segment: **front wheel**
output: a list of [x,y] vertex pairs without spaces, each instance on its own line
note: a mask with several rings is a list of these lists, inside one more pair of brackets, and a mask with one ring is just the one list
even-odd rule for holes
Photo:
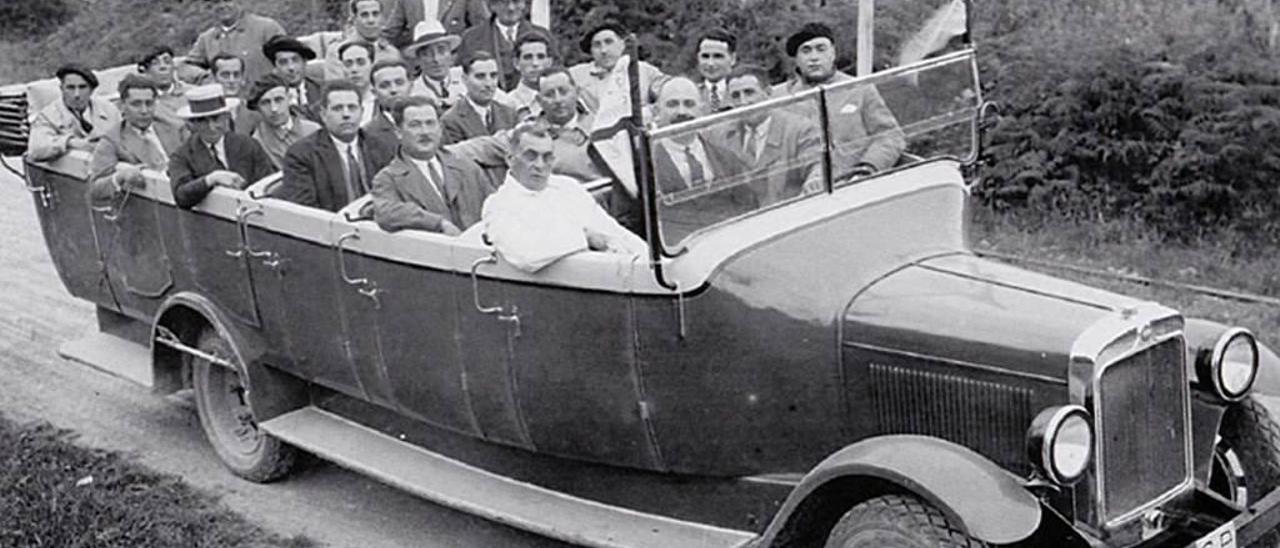
[[842,516],[827,538],[824,548],[866,548],[883,547],[906,548],[975,548],[987,545],[969,536],[947,518],[941,511],[917,497],[908,495],[886,495],[867,500],[855,506]]
[[[268,482],[284,476],[291,470],[296,458],[296,449],[259,430],[256,420],[248,403],[246,389],[237,370],[199,358],[193,358],[191,364],[196,405],[201,425],[216,454],[231,471],[242,478],[256,482]],[[202,352],[220,358],[236,367],[240,366],[230,344],[213,329],[206,329],[200,334],[197,346]]]

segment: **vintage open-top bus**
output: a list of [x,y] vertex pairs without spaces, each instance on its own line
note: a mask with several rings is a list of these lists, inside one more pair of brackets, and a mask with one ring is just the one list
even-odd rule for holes
[[[635,179],[646,218],[649,256],[579,252],[533,274],[510,267],[482,238],[383,230],[360,214],[367,197],[334,214],[274,199],[275,175],[242,191],[218,187],[192,211],[176,208],[168,180],[159,173],[110,209],[93,210],[86,201],[88,155],[75,151],[52,163],[27,162],[25,170],[52,260],[67,291],[96,305],[101,333],[64,346],[63,355],[136,379],[161,394],[192,388],[201,423],[219,457],[238,475],[257,482],[282,478],[303,449],[449,506],[587,546],[1117,546],[1154,545],[1240,546],[1269,534],[1280,520],[1280,430],[1260,402],[1280,392],[1280,361],[1245,330],[1182,317],[1176,310],[979,258],[967,241],[970,188],[963,173],[977,160],[983,99],[974,49],[965,48],[845,82],[660,129],[636,129],[633,157],[644,166],[663,141],[726,131],[749,117],[784,111],[802,113],[822,129],[820,145],[781,162],[772,171],[816,170],[820,184],[774,200],[737,200],[762,174],[720,178],[697,188],[663,191],[646,168]],[[828,138],[843,115],[841,96],[876,87],[897,119],[907,146],[898,167],[870,175],[839,173],[834,160],[856,145]]]

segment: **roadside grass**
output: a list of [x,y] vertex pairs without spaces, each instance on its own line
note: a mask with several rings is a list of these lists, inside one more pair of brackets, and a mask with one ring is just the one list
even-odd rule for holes
[[[1131,275],[1280,298],[1280,254],[1257,250],[1240,236],[1207,235],[1188,243],[1170,243],[1163,240],[1151,229],[1131,220],[1115,220],[1092,222],[1055,218],[1050,215],[1037,215],[1032,218],[975,207],[971,241],[977,249],[1105,271],[1114,274]],[[1280,344],[1280,306],[1250,303],[1210,296],[1186,290],[1137,283],[1041,266],[1019,265],[1115,292],[1161,303],[1179,310],[1187,317],[1199,317],[1249,328],[1262,340],[1275,347]]]
[[0,546],[47,547],[212,547],[307,548],[317,544],[305,537],[282,538],[242,519],[219,504],[216,499],[185,484],[179,477],[152,473],[114,453],[77,446],[73,435],[45,424],[18,424],[0,417],[0,456]]

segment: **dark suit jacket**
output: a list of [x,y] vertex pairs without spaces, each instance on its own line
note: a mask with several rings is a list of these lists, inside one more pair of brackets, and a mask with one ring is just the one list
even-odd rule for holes
[[362,127],[364,131],[374,137],[389,142],[397,143],[399,139],[396,133],[397,129],[391,120],[386,116],[379,112],[374,114],[371,120]]
[[375,176],[372,189],[374,219],[380,227],[389,232],[407,229],[417,229],[437,232],[441,230],[441,221],[447,220],[461,230],[465,230],[480,220],[481,210],[485,198],[496,189],[501,180],[494,181],[477,162],[442,149],[438,156],[442,168],[438,194],[431,186],[425,175],[401,153]]
[[654,176],[659,195],[659,208],[664,237],[670,243],[674,243],[689,233],[755,208],[757,203],[749,187],[739,183],[746,169],[741,157],[717,139],[699,133],[698,137],[705,151],[711,174],[708,182],[712,182],[714,187],[723,189],[674,204],[663,204],[663,195],[681,191],[691,187],[677,169],[675,161],[664,146],[655,143],[652,149]]
[[[515,88],[519,81],[519,74],[515,66],[514,43],[508,40],[498,29],[495,16],[483,24],[478,24],[466,30],[461,36],[461,43],[457,51],[457,58],[460,63],[472,53],[479,50],[487,51],[497,57],[501,74],[500,87],[507,91]],[[548,30],[525,19],[517,25],[516,38],[532,31],[539,31],[549,37],[553,36]],[[549,55],[557,51],[553,42],[548,48]]]
[[[284,159],[282,184],[273,192],[273,197],[308,206],[320,208],[335,212],[360,197],[348,195],[343,162],[328,130],[323,128],[294,143],[288,150]],[[396,153],[397,145],[361,130],[359,136],[361,160],[370,179],[391,161]]]
[[[201,201],[211,191],[212,186],[205,182],[205,176],[217,170],[222,169],[211,151],[198,136],[192,136],[170,156],[168,171],[175,201],[180,208],[189,209]],[[258,143],[251,138],[234,133],[224,135],[224,149],[228,164],[225,168],[242,176],[248,185],[274,172],[275,168],[270,159]]]
[[751,186],[761,206],[778,202],[801,194],[806,181],[821,183],[822,140],[817,124],[805,121],[783,111],[774,111],[771,116],[763,147],[758,158],[751,158],[741,146],[745,142],[746,128],[736,123],[725,132],[724,141],[727,147],[736,147],[744,165],[748,167]]
[[442,116],[441,123],[443,131],[443,144],[450,144],[467,140],[475,137],[493,135],[496,131],[508,129],[514,127],[517,121],[517,115],[514,109],[494,101],[490,102],[490,113],[494,122],[493,131],[486,127],[480,115],[472,106],[468,100],[459,100]]
[[[386,18],[383,34],[392,44],[401,49],[413,41],[413,27],[424,19],[424,14],[422,0],[382,0],[382,11]],[[468,27],[482,24],[490,18],[487,0],[438,0],[437,14],[447,33],[461,36]]]

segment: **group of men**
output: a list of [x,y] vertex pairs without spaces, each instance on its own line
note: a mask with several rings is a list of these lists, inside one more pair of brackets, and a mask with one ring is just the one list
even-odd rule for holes
[[[306,66],[319,55],[268,18],[245,12],[236,0],[218,0],[216,25],[200,35],[187,60],[208,69],[203,86],[181,82],[171,49],[158,47],[118,84],[119,108],[92,95],[99,82],[91,71],[72,64],[57,70],[63,98],[33,116],[29,154],[33,160],[51,160],[71,150],[91,150],[90,194],[96,204],[110,203],[146,183],[140,169],[167,172],[177,206],[193,208],[216,186],[241,188],[278,170],[284,173],[273,197],[335,212],[369,193],[373,219],[386,230],[425,230],[456,236],[477,224],[510,264],[532,271],[580,250],[642,253],[639,201],[592,144],[595,114],[606,105],[630,101],[624,29],[615,23],[600,25],[579,40],[593,60],[566,68],[556,62],[557,39],[528,20],[529,0],[351,0],[351,26],[343,40],[324,50],[323,83]],[[754,177],[748,198],[764,205],[822,187],[816,152],[822,147],[820,133],[807,112],[759,111],[728,129],[676,137],[654,146],[655,175],[660,193],[674,193],[725,177]],[[834,40],[830,28],[810,23],[786,41],[787,53],[797,61],[793,80],[771,87],[765,69],[737,64],[735,36],[719,29],[699,38],[697,75],[672,77],[641,61],[641,88],[649,90],[654,124],[662,126],[852,77],[835,70]],[[891,168],[906,144],[899,128],[873,86],[862,86],[842,97],[844,118],[832,122],[834,145],[849,144],[837,158],[841,171]],[[594,200],[582,184],[612,179],[607,201]]]

